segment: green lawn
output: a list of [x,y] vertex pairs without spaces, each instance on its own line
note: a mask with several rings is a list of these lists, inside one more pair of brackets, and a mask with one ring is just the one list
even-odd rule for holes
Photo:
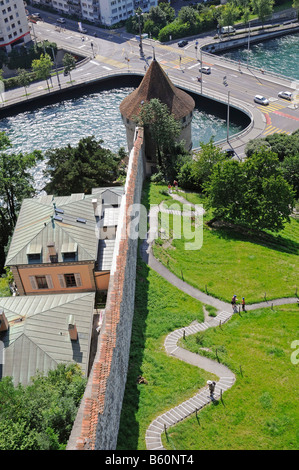
[[[277,234],[269,232],[250,234],[246,232],[241,233],[230,228],[211,229],[205,223],[203,229],[203,244],[200,250],[186,250],[186,240],[182,234],[180,238],[173,239],[170,244],[165,244],[163,240],[157,240],[153,248],[155,256],[176,275],[195,287],[225,301],[229,301],[234,293],[239,299],[245,296],[247,303],[259,302],[264,299],[265,293],[268,300],[283,297],[293,297],[298,287],[299,271],[298,255],[299,251],[299,221],[292,218],[290,223],[283,230]],[[205,200],[197,194],[187,194],[189,201],[195,203],[202,203],[205,207]],[[204,222],[211,218],[211,212],[204,215]],[[158,191],[151,188],[151,192]],[[164,195],[160,192],[160,197]]]
[[194,415],[168,430],[167,437],[163,436],[163,444],[167,449],[188,450],[222,450],[226,449],[243,450],[299,450],[298,365],[290,360],[292,355],[299,356],[291,346],[292,342],[298,339],[298,316],[299,310],[297,305],[291,306],[276,307],[273,311],[269,308],[243,313],[241,318],[238,314],[220,328],[209,329],[201,336],[196,335],[186,338],[184,345],[187,349],[200,353],[199,347],[207,347],[211,350],[210,357],[216,359],[216,347],[219,360],[229,366],[236,374],[237,380],[233,387],[223,394],[223,404],[218,400],[215,405],[210,405],[201,410],[196,419]]
[[[203,321],[202,305],[194,299],[182,293],[163,279],[139,260],[137,268],[137,277],[135,303],[135,314],[133,323],[129,367],[126,387],[122,411],[117,450],[124,450],[145,449],[145,437],[146,429],[154,418],[193,395],[203,386],[211,375],[179,360],[166,355],[164,348],[164,341],[167,334],[174,330],[190,324],[193,320]],[[140,374],[147,380],[148,384],[137,384],[136,380]]]

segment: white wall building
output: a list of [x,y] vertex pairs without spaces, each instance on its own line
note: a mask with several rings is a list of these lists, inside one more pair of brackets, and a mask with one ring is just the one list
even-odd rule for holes
[[28,42],[31,40],[30,32],[25,10],[23,0],[0,0],[0,48],[5,48],[7,52],[11,51],[13,45]]
[[158,5],[158,0],[100,0],[96,0],[99,6],[100,16],[99,18],[101,23],[109,26],[119,22],[120,21],[125,20],[134,14],[134,12],[139,6],[143,12],[148,12],[151,7]]
[[35,0],[35,3],[39,3],[47,5],[50,5],[62,14],[74,14],[80,18],[88,20],[92,22],[100,23],[105,25],[110,26],[128,18],[133,15],[135,10],[139,7],[145,12],[149,11],[150,7],[158,5],[158,0]]

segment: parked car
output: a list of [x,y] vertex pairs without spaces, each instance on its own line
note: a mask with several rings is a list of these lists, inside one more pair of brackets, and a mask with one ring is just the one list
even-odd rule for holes
[[33,13],[32,16],[36,17],[41,19],[41,14],[39,13]]
[[200,72],[201,72],[205,74],[211,74],[211,68],[207,66],[204,66],[200,68],[199,71]]
[[178,47],[183,47],[187,45],[188,43],[188,41],[186,40],[182,40],[178,42]]
[[269,100],[263,96],[261,95],[256,95],[254,98],[254,102],[258,103],[259,104],[265,105],[269,105]]
[[64,24],[66,20],[63,18],[58,18],[57,21],[57,23]]
[[278,93],[278,97],[288,100],[290,100],[291,102],[292,98],[292,93],[287,91],[282,91]]

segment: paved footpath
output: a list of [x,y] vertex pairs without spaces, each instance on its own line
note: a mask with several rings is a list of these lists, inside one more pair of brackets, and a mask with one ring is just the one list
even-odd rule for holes
[[[154,270],[169,282],[184,292],[205,304],[211,305],[217,309],[218,313],[216,317],[207,317],[203,323],[193,322],[188,326],[181,328],[170,333],[165,339],[164,346],[167,354],[177,358],[198,367],[219,377],[219,379],[216,383],[215,392],[211,398],[208,387],[199,390],[197,394],[154,419],[148,428],[145,437],[147,450],[165,450],[162,444],[161,435],[166,431],[168,427],[172,426],[199,410],[214,400],[222,399],[222,393],[234,385],[236,379],[234,373],[227,367],[217,362],[179,347],[177,344],[179,340],[185,336],[194,334],[212,327],[220,326],[231,318],[233,314],[231,305],[206,294],[188,284],[173,274],[161,263],[153,256],[152,249],[152,244],[156,237],[158,228],[158,221],[157,214],[159,210],[164,212],[167,211],[161,203],[149,215],[150,227],[147,239],[144,240],[141,246],[141,255],[143,260]],[[298,302],[298,297],[266,301],[246,306],[246,310],[268,307],[274,305],[292,304]],[[171,194],[173,198],[185,204],[190,204],[194,208],[195,206],[176,194]]]

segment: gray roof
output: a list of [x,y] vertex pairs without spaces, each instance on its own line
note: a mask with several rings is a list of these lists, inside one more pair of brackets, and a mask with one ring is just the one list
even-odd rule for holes
[[98,244],[96,225],[96,220],[92,200],[97,199],[98,203],[111,204],[122,194],[123,188],[119,187],[116,192],[111,192],[109,188],[102,188],[94,189],[92,194],[86,195],[80,193],[62,197],[46,196],[30,199],[24,199],[21,208],[6,260],[8,266],[28,264],[28,254],[42,252],[41,263],[49,263],[47,243],[54,242],[58,257],[58,262],[63,262],[62,248],[74,246],[77,248],[77,261],[84,261],[97,260]]
[[98,264],[98,271],[110,271],[112,263],[113,254],[115,245],[115,240],[99,240]]
[[[68,363],[75,362],[80,365],[85,376],[88,372],[89,351],[92,328],[95,293],[86,293],[10,297],[0,298],[0,307],[4,312],[9,324],[9,331],[0,334],[0,339],[4,344],[5,351],[2,376],[12,376],[15,386],[19,383],[25,385],[29,383],[31,378],[39,371],[46,374],[50,369],[54,369],[58,363]],[[74,316],[78,334],[78,341],[71,341],[68,332],[68,320],[70,315]]]

